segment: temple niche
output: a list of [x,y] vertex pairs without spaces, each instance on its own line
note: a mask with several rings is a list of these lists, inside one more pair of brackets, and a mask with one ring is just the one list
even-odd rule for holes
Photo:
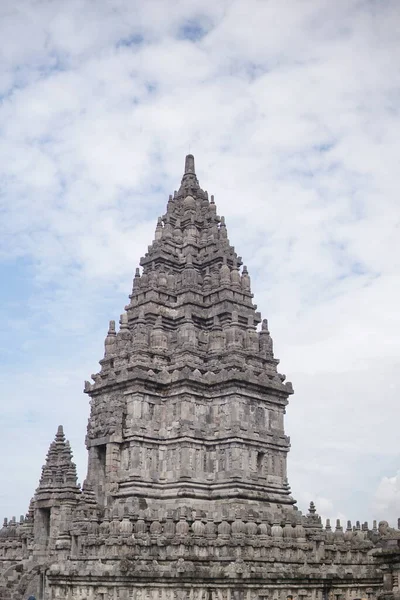
[[82,489],[78,484],[71,449],[60,426],[50,447],[38,486],[25,517],[6,519],[0,533],[0,600],[16,600],[34,594],[38,600],[246,600],[307,600],[394,599],[399,596],[400,532],[383,523],[323,524],[312,502],[307,515],[298,510],[287,479],[287,461],[290,445],[284,426],[284,416],[293,387],[279,371],[268,323],[254,305],[249,271],[229,241],[225,218],[218,216],[215,201],[198,184],[193,155],[187,155],[180,189],[169,197],[165,214],[158,218],[153,241],[135,271],[131,293],[117,325],[114,319],[109,323],[99,370],[84,384],[91,408],[87,432],[88,470]]

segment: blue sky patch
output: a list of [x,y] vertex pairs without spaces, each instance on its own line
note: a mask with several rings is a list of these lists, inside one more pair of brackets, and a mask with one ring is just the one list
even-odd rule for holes
[[144,41],[144,36],[139,33],[135,33],[125,38],[119,40],[116,45],[117,48],[124,47],[136,47],[141,45]]
[[197,42],[203,39],[208,32],[208,29],[203,26],[199,21],[187,21],[179,28],[178,33],[178,38],[188,40],[193,42]]

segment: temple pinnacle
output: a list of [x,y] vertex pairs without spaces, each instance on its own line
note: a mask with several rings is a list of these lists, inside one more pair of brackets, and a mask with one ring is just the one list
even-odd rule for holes
[[199,188],[199,183],[196,176],[195,171],[195,166],[194,157],[192,154],[188,154],[185,159],[185,168],[180,188],[179,193],[184,193],[188,194],[192,193]]
[[190,154],[186,156],[185,161],[185,169],[184,174],[193,173],[194,175],[195,171],[195,167],[194,156],[191,154]]

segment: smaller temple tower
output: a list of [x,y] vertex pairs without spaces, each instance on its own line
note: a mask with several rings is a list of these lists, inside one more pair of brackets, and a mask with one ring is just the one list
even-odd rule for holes
[[17,600],[28,598],[31,594],[39,600],[48,599],[46,575],[50,563],[56,555],[62,560],[67,557],[71,550],[71,544],[75,539],[71,534],[71,525],[82,504],[83,494],[77,481],[76,467],[72,459],[72,451],[69,443],[65,438],[63,427],[59,425],[55,438],[50,445],[37,489],[30,503],[26,516],[21,515],[18,523],[15,518],[5,519],[0,532],[0,600]]
[[67,530],[70,525],[72,512],[78,502],[81,493],[77,478],[76,466],[72,460],[72,454],[69,442],[65,438],[63,427],[59,425],[54,441],[50,445],[42,472],[39,484],[34,496],[32,506],[34,521],[33,535],[35,551],[40,553],[55,548],[56,541],[60,533]]

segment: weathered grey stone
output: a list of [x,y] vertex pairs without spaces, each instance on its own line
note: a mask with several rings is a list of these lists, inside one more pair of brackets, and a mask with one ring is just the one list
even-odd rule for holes
[[334,532],[328,520],[324,528],[312,502],[307,516],[298,511],[288,485],[286,460],[291,443],[284,430],[284,415],[293,387],[278,370],[268,323],[253,304],[249,272],[229,242],[224,218],[217,216],[214,199],[199,187],[192,155],[188,155],[180,189],[169,198],[166,214],[158,219],[154,240],[135,273],[130,301],[120,319],[119,332],[110,320],[100,371],[85,383],[85,392],[91,397],[91,413],[87,431],[88,471],[82,490],[77,486],[76,469],[61,427],[50,447],[39,485],[25,518],[6,520],[0,532],[0,599],[15,600],[34,593],[39,600],[208,600],[309,599],[399,598],[400,534],[383,522],[379,527],[349,523],[345,533],[339,521]]

